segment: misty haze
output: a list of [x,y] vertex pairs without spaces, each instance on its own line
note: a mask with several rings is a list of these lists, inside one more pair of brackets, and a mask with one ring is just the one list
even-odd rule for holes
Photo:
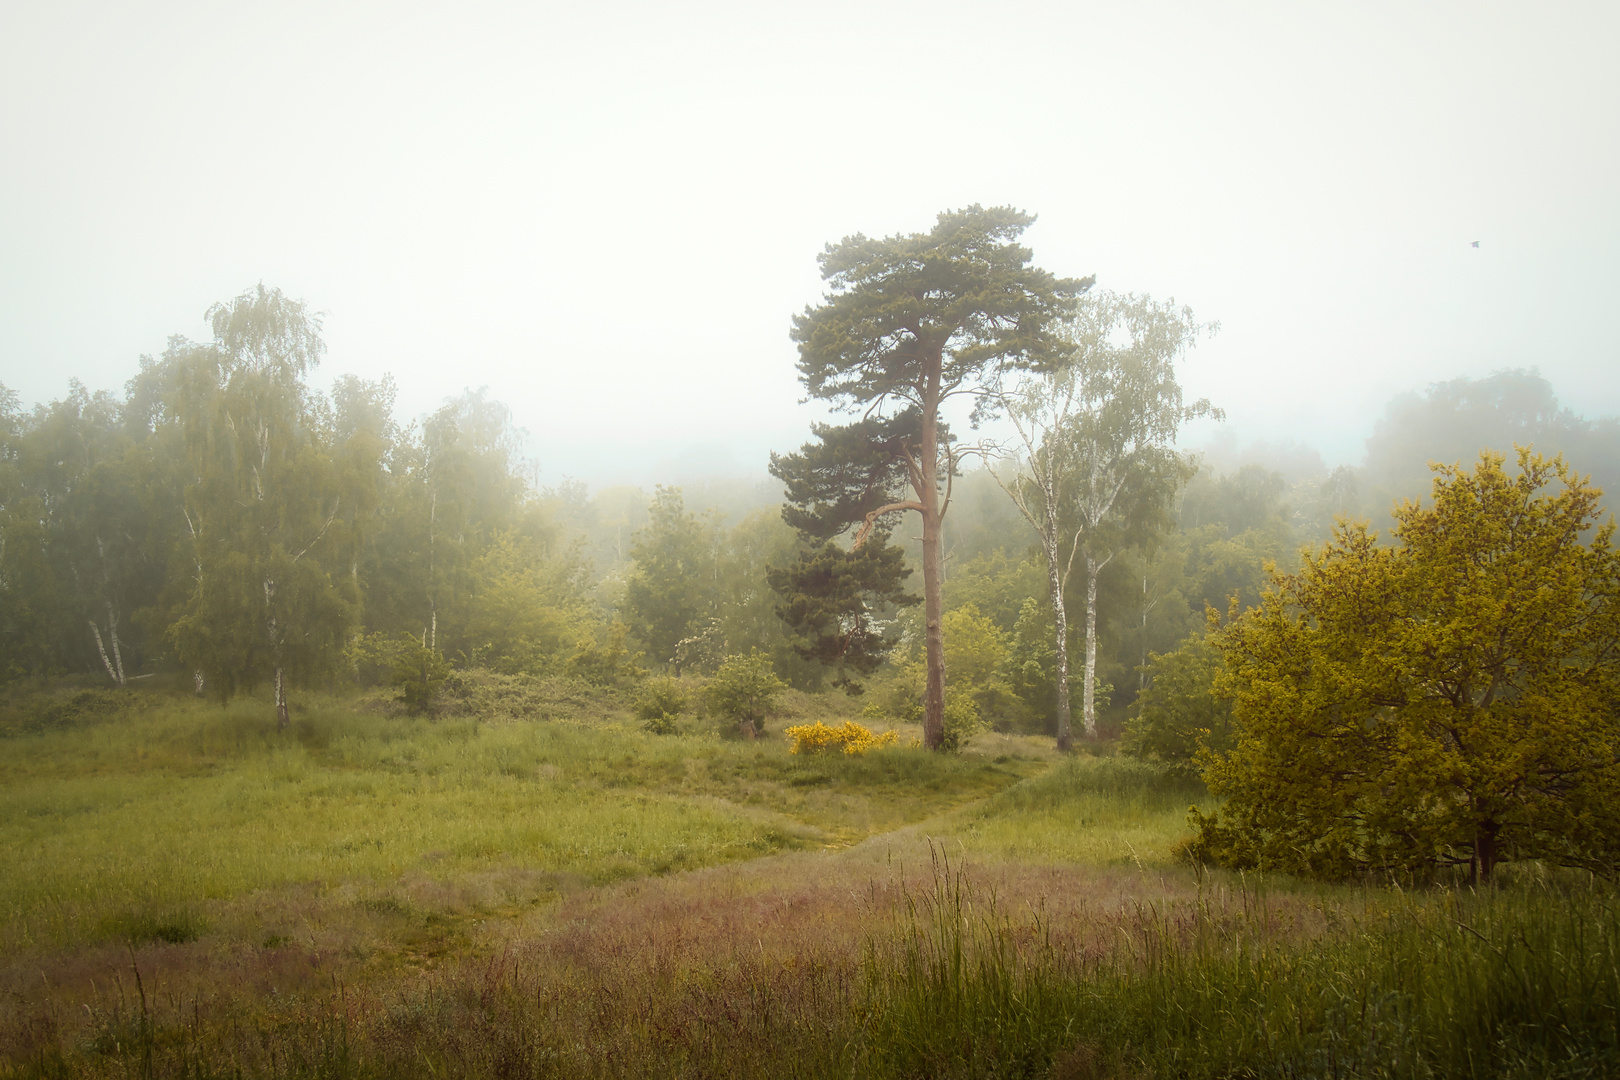
[[180,5],[17,5],[0,16],[0,1077],[1601,1077],[1620,1073],[1620,671],[1620,330],[1609,312],[1620,281],[1620,15],[1609,5],[920,5]]

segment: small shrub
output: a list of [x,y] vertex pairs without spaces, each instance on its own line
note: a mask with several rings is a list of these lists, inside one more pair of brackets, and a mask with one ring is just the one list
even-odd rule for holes
[[764,731],[763,722],[771,710],[776,698],[787,686],[776,675],[770,657],[756,649],[745,655],[732,655],[723,662],[706,690],[707,701],[714,710],[734,723],[739,734],[751,738]]
[[678,718],[672,714],[664,714],[659,716],[646,719],[641,726],[644,731],[656,735],[673,735],[679,733]]
[[686,687],[677,678],[666,676],[651,680],[645,685],[633,704],[633,714],[643,722],[643,729],[653,734],[662,735],[678,733],[678,716],[688,708],[690,701]]
[[891,745],[897,738],[897,733],[891,730],[878,735],[861,724],[846,720],[841,726],[833,727],[820,722],[787,728],[785,733],[791,741],[790,753],[799,753],[816,754],[839,748],[847,756],[860,755],[871,749]]
[[947,694],[944,711],[941,749],[953,753],[961,752],[974,735],[984,728],[977,702],[966,693]]
[[401,634],[395,655],[391,683],[400,690],[400,699],[411,713],[422,713],[431,708],[450,673],[450,668],[440,653],[423,645],[408,634]]
[[599,639],[595,637],[586,637],[579,642],[574,653],[566,663],[567,674],[598,687],[608,687],[631,683],[647,674],[638,662],[641,654],[631,654],[626,643],[628,632],[626,624],[617,621],[608,626]]

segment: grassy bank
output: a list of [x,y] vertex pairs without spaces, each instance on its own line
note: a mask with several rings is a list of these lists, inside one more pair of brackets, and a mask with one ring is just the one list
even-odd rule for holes
[[446,885],[477,879],[501,894],[487,906],[507,913],[554,897],[559,890],[748,859],[776,851],[847,844],[994,792],[1045,766],[1037,756],[949,759],[900,748],[859,758],[808,758],[789,754],[783,740],[725,741],[707,733],[652,737],[614,714],[567,715],[567,701],[551,702],[546,720],[419,719],[329,701],[305,710],[287,732],[276,731],[260,702],[242,701],[225,708],[189,699],[141,700],[101,723],[78,722],[5,739],[0,771],[0,907],[5,949],[57,948],[147,936],[172,942],[195,937],[234,900],[289,888],[370,896],[419,879]]

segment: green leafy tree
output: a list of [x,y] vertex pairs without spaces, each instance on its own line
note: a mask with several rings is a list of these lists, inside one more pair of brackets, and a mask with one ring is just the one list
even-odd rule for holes
[[1534,369],[1504,369],[1482,378],[1463,377],[1429,385],[1422,393],[1404,393],[1389,401],[1368,439],[1365,477],[1372,489],[1398,498],[1418,494],[1427,487],[1429,462],[1472,462],[1484,449],[1501,452],[1516,444],[1534,445],[1544,453],[1560,452],[1570,459],[1591,463],[1598,486],[1611,493],[1620,491],[1620,418],[1586,421],[1560,403],[1550,382]]
[[[947,611],[971,604],[1003,631],[1011,632],[1017,623],[1025,603],[1029,598],[1044,593],[1046,582],[1044,562],[1025,552],[1009,553],[1005,547],[998,547],[974,557],[952,563],[945,587],[945,599]],[[1006,502],[999,491],[992,486],[998,497]],[[948,662],[947,671],[955,672]]]
[[[871,539],[886,540],[880,521],[899,512],[915,512],[921,518],[925,656],[927,668],[923,743],[932,749],[941,745],[945,703],[942,524],[950,502],[949,480],[957,471],[957,458],[941,419],[941,407],[954,396],[977,394],[986,377],[1010,368],[1042,364],[1054,351],[1053,327],[1067,302],[1090,286],[1090,280],[1060,279],[1031,265],[1031,253],[1016,240],[1035,219],[1021,211],[977,206],[941,214],[931,232],[872,239],[858,234],[828,246],[818,259],[828,288],[823,303],[794,318],[792,337],[799,344],[799,372],[808,394],[863,415],[855,424],[814,428],[818,441],[797,454],[773,456],[772,470],[788,487],[788,520],[816,544],[835,548],[834,538],[856,527],[850,557]],[[818,581],[804,576],[794,583],[799,598],[818,585],[848,595],[858,575],[828,573]],[[845,617],[842,631],[871,635],[859,613]],[[898,578],[890,578],[872,591],[889,597],[899,593]],[[837,560],[823,556],[824,570],[831,571]],[[793,622],[792,603],[783,617]]]
[[409,622],[390,622],[388,607],[377,587],[384,576],[377,561],[375,539],[386,522],[396,480],[403,434],[393,418],[395,387],[391,375],[374,382],[344,374],[333,385],[327,442],[339,498],[338,512],[328,533],[329,563],[337,574],[348,574],[350,592],[359,598],[358,620],[374,626],[392,625],[406,631]]
[[1187,406],[1173,370],[1176,361],[1208,327],[1195,323],[1190,309],[1147,297],[1098,291],[1080,298],[1062,325],[1062,342],[1050,369],[1025,374],[995,392],[992,399],[1014,424],[1024,470],[1003,482],[1007,492],[1037,534],[1047,561],[1048,592],[1054,612],[1058,747],[1067,750],[1072,742],[1065,587],[1078,556],[1085,585],[1085,660],[1082,711],[1086,736],[1096,738],[1098,583],[1101,572],[1121,550],[1146,544],[1170,528],[1174,493],[1190,475],[1190,467],[1172,448],[1179,426],[1194,417],[1221,414],[1204,399]]
[[45,500],[30,481],[26,459],[27,419],[14,392],[0,385],[0,681],[48,673],[52,658],[50,618],[57,592],[48,560]]
[[798,533],[783,521],[779,507],[758,507],[725,533],[721,545],[719,565],[719,610],[716,635],[724,648],[732,652],[758,648],[771,656],[778,675],[798,689],[813,690],[821,684],[823,665],[798,654],[788,627],[776,613],[781,599],[771,585],[771,568],[790,565],[798,559],[800,544]]
[[261,286],[209,311],[215,340],[209,346],[176,341],[168,357],[180,388],[173,409],[183,430],[192,477],[184,502],[195,572],[170,634],[186,666],[203,673],[222,698],[265,677],[272,681],[278,725],[289,724],[288,682],[306,682],[330,669],[341,656],[358,599],[344,578],[334,582],[320,547],[337,516],[342,497],[303,378],[324,352],[319,322],[302,304]]
[[[73,379],[68,396],[25,414],[15,414],[8,440],[9,494],[0,493],[0,562],[10,547],[9,599],[20,634],[11,644],[33,659],[22,666],[37,673],[102,669],[116,685],[125,683],[130,611],[153,586],[139,558],[143,527],[138,486],[125,465],[130,448],[118,401],[105,392],[93,394]],[[137,648],[131,656],[131,675],[139,663]]]
[[681,489],[659,486],[649,510],[649,521],[633,538],[630,554],[636,566],[626,585],[624,605],[626,620],[634,633],[645,642],[654,660],[677,667],[677,648],[683,640],[691,637],[699,622],[716,615],[718,595],[718,531],[713,521],[686,510]]
[[1191,775],[1199,771],[1200,754],[1231,752],[1235,736],[1230,700],[1216,694],[1215,685],[1224,669],[1221,654],[1203,634],[1194,634],[1172,652],[1150,656],[1155,678],[1138,696],[1133,715],[1126,723],[1123,742],[1126,752],[1146,760],[1159,762],[1182,774]]
[[566,673],[596,686],[607,687],[632,682],[645,676],[646,672],[639,664],[640,654],[632,654],[628,645],[629,627],[621,621],[615,621],[580,639],[565,666]]
[[777,698],[788,687],[776,675],[768,655],[753,649],[749,654],[728,656],[705,689],[705,696],[711,708],[735,724],[739,733],[751,739],[760,734]]
[[391,684],[400,690],[400,700],[410,712],[419,714],[429,710],[450,674],[450,667],[442,655],[408,634],[400,634],[394,645]]
[[1364,524],[1341,524],[1333,540],[1293,575],[1278,573],[1260,607],[1235,618],[1213,637],[1228,664],[1218,692],[1232,697],[1240,732],[1238,746],[1205,769],[1210,789],[1228,800],[1216,815],[1197,817],[1199,852],[1232,863],[1331,876],[1369,870],[1420,871],[1447,865],[1469,865],[1476,879],[1487,879],[1503,858],[1540,858],[1614,875],[1620,868],[1620,559],[1613,546],[1613,524],[1594,527],[1600,493],[1555,461],[1520,450],[1517,476],[1504,471],[1502,456],[1484,453],[1473,472],[1437,465],[1432,503],[1398,506],[1393,546],[1380,545]]
[[532,538],[512,533],[498,533],[470,568],[464,635],[468,645],[468,658],[479,666],[506,673],[539,672],[575,644],[580,626],[586,622],[580,580],[583,569],[568,551],[550,557]]

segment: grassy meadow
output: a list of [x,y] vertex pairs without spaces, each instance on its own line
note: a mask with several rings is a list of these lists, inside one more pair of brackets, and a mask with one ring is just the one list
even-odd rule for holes
[[762,740],[721,739],[701,717],[666,737],[642,732],[618,698],[562,681],[487,678],[440,719],[406,717],[380,698],[316,698],[278,733],[262,700],[221,707],[156,688],[124,695],[62,691],[0,715],[0,1076],[1028,1076],[1032,1077],[1609,1076],[1620,1068],[1620,901],[1600,882],[1530,866],[1511,869],[1493,892],[1369,883],[1341,887],[1205,871],[1177,860],[1188,804],[1208,800],[1198,785],[1106,751],[1059,758],[1045,740],[985,733],[957,757],[897,745],[856,757],[791,755],[781,730],[794,722],[852,715],[848,698],[792,695]]

